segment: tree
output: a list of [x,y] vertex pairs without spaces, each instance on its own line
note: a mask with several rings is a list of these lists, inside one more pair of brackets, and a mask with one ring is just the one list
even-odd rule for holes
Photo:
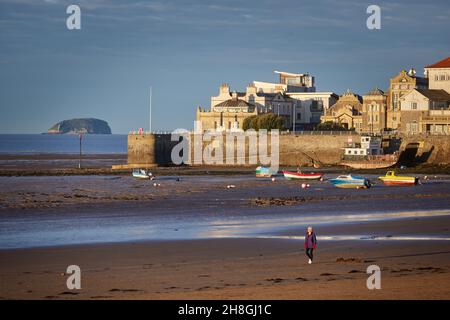
[[260,129],[272,130],[273,129],[284,130],[284,121],[283,117],[276,115],[272,113],[265,113],[267,114],[255,115],[251,116],[245,119],[243,123],[243,130],[253,129],[257,131]]
[[315,130],[320,131],[351,131],[338,123],[336,123],[332,121],[325,121],[327,122],[320,123],[316,125]]

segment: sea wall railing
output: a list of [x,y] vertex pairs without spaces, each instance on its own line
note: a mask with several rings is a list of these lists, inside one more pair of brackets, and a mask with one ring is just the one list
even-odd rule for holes
[[[446,131],[438,132],[434,132],[430,131],[424,132],[409,132],[389,131],[385,131],[374,133],[359,133],[355,131],[323,131],[305,130],[300,131],[281,131],[280,134],[283,135],[300,135],[304,136],[311,135],[317,136],[318,135],[331,135],[346,136],[353,135],[357,136],[362,135],[379,135],[402,136],[414,136],[418,137],[439,136],[443,136],[447,137],[450,136],[450,132],[444,132]],[[134,131],[129,131],[128,135],[137,135],[141,134],[145,135],[149,134],[160,135],[169,135],[175,132],[171,131],[144,131],[140,132],[136,130]],[[192,134],[197,132],[191,130],[185,132]]]

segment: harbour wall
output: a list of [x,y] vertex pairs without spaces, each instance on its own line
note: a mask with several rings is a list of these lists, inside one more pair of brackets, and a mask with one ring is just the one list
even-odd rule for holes
[[[359,142],[360,136],[354,133],[343,132],[334,134],[325,133],[279,134],[279,160],[280,166],[310,166],[316,163],[327,165],[337,165],[342,157],[343,149],[350,139],[354,142]],[[450,165],[450,136],[440,135],[425,135],[405,136],[397,135],[383,138],[383,146],[386,152],[401,151],[401,162],[407,165],[422,163],[441,165]],[[203,141],[201,135],[195,135],[191,133],[188,146],[189,154],[185,165],[246,165],[251,166],[259,163],[259,159],[255,159],[255,148],[249,148],[248,139],[246,139],[244,151],[237,149],[236,142],[231,146],[224,133],[220,144],[217,140],[221,138],[216,137],[210,141]],[[128,155],[127,168],[166,166],[172,165],[171,154],[174,147],[178,145],[180,149],[179,141],[171,141],[171,134],[129,134],[128,139]],[[207,148],[215,148],[216,150],[213,154],[218,163],[203,161],[194,155],[194,144],[202,146],[202,153]],[[267,143],[269,153],[271,149],[270,134]],[[233,159],[228,158],[232,154]],[[179,155],[183,156],[182,150]]]

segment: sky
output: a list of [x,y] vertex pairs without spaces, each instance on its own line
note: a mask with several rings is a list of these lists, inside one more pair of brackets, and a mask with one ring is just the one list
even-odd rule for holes
[[[419,76],[423,74],[423,67],[450,56],[450,1],[421,1],[295,0],[224,0],[220,1],[184,0],[154,1],[132,0],[0,0],[0,133],[42,133],[58,121],[74,118],[94,117],[108,121],[114,133],[121,134],[140,128],[149,129],[149,91],[152,86],[152,129],[169,131],[178,128],[192,129],[197,106],[210,108],[210,97],[217,94],[221,83],[228,82],[233,90],[244,91],[247,84],[255,80],[274,82],[278,80],[274,70],[302,73],[308,72],[315,76],[317,91],[331,91],[341,95],[347,88],[361,95],[376,86],[386,90],[390,79],[401,70],[416,67]],[[81,30],[68,30],[66,26],[66,8],[73,3],[81,8]],[[367,7],[376,3],[381,9],[381,30],[370,30],[366,27]]]

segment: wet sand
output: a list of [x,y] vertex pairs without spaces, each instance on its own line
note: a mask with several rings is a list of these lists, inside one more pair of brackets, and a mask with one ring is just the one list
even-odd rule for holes
[[[246,176],[200,176],[160,177],[156,181],[160,186],[154,187],[153,182],[136,180],[124,176],[16,177],[0,177],[0,220],[3,234],[10,232],[19,234],[29,227],[41,230],[41,221],[63,226],[70,219],[92,222],[103,221],[125,228],[125,222],[148,223],[171,217],[172,234],[187,234],[187,221],[207,221],[206,227],[214,229],[207,239],[129,241],[118,243],[97,243],[0,250],[0,297],[6,299],[382,299],[450,299],[450,240],[393,240],[397,237],[450,238],[450,215],[431,217],[424,215],[400,219],[376,221],[357,220],[335,224],[332,219],[355,213],[371,215],[380,212],[449,210],[450,206],[450,185],[448,176],[431,177],[418,187],[385,187],[378,184],[371,190],[345,190],[334,188],[326,182],[313,182],[309,189],[301,189],[300,183],[277,178],[275,182]],[[302,217],[319,217],[325,214],[331,221],[317,225],[319,246],[313,266],[306,263],[301,239],[305,226]],[[64,273],[68,265],[80,265],[82,272],[82,290],[69,291],[65,285],[67,277]],[[366,289],[366,268],[374,263],[382,269],[382,289],[374,291]],[[327,237],[357,235],[353,241],[320,240]],[[254,204],[256,198],[279,200],[274,203]],[[248,235],[249,226],[256,229],[259,223],[263,227]],[[75,229],[67,228],[67,233],[76,231],[83,226],[79,223]],[[302,200],[285,203],[286,198]],[[240,233],[232,233],[246,224]],[[300,240],[285,237],[300,236]],[[237,187],[227,188],[231,183]]]
[[[291,240],[259,239],[217,239],[203,240],[130,243],[59,247],[0,251],[1,279],[0,297],[10,299],[450,299],[450,243],[437,241],[411,242],[386,242],[368,241],[320,242],[313,265],[307,265],[301,242]],[[65,285],[68,276],[63,273],[70,264],[80,265],[82,275],[81,290],[68,290]],[[381,290],[368,290],[366,286],[366,267],[376,264],[381,268]]]

